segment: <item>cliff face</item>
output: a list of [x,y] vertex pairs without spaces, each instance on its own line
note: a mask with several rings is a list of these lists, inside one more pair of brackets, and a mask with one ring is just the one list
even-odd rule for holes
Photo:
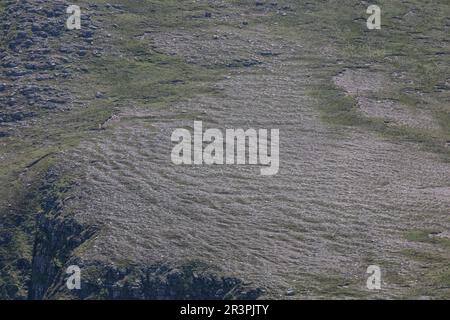
[[[59,50],[53,46],[63,36],[64,30],[61,26],[64,22],[65,2],[59,1],[48,3],[41,1],[2,1],[0,8],[0,26],[1,30],[0,53],[0,137],[2,145],[2,161],[0,199],[1,235],[0,276],[0,296],[16,299],[25,299],[28,295],[28,289],[31,283],[32,251],[39,199],[38,190],[42,177],[48,166],[53,150],[51,139],[45,139],[41,129],[45,125],[43,119],[46,114],[58,113],[65,109],[70,108],[72,99],[69,92],[54,83],[71,77],[73,73],[65,58],[58,55]],[[52,134],[50,129],[47,134]]]

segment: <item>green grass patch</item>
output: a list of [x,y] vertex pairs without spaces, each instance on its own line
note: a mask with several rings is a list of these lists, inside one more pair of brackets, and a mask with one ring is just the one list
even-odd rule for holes
[[414,229],[416,230],[411,230],[406,233],[405,236],[406,240],[416,242],[435,244],[448,248],[450,248],[450,239],[437,236],[438,232],[432,230],[418,229]]
[[[419,143],[425,150],[439,153],[446,161],[450,160],[450,149],[444,145],[450,138],[450,106],[444,103],[449,91],[440,92],[435,89],[445,83],[450,73],[450,57],[445,41],[448,37],[448,31],[444,28],[445,20],[450,15],[450,7],[442,2],[412,0],[402,3],[381,0],[377,3],[382,9],[382,30],[367,30],[366,25],[366,10],[368,5],[355,0],[345,0],[337,2],[323,1],[293,4],[286,1],[280,1],[278,7],[293,6],[292,10],[286,10],[287,15],[274,14],[261,18],[261,23],[271,24],[273,33],[288,39],[303,39],[305,44],[305,55],[300,58],[308,61],[309,66],[317,69],[316,76],[322,77],[321,85],[310,90],[310,94],[318,101],[317,105],[327,123],[348,126],[358,126],[378,133],[387,138],[402,141]],[[342,94],[333,84],[331,78],[341,70],[369,66],[378,72],[385,74],[389,82],[371,98],[378,99],[391,99],[413,109],[426,108],[440,126],[439,130],[421,130],[404,126],[389,126],[380,119],[366,117],[359,112],[355,100]],[[317,55],[317,48],[330,53],[326,55]],[[402,75],[398,79],[393,75]]]

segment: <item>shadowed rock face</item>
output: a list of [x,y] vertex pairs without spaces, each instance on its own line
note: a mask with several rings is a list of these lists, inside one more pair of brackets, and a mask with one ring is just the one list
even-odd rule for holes
[[[309,88],[326,86],[333,77],[323,71],[330,63],[329,52],[295,38],[284,39],[271,33],[270,26],[257,22],[259,18],[302,10],[293,6],[278,6],[258,1],[257,5],[241,7],[218,2],[212,14],[188,13],[190,18],[212,20],[198,26],[165,28],[152,25],[133,33],[143,47],[151,47],[159,54],[178,58],[187,64],[221,70],[217,79],[198,84],[211,90],[153,107],[133,97],[123,101],[116,97],[110,101],[118,104],[116,114],[99,126],[100,130],[74,148],[60,153],[58,164],[48,171],[38,192],[39,212],[35,215],[32,259],[26,267],[28,299],[233,299],[282,298],[287,295],[298,298],[350,297],[401,298],[414,282],[398,282],[396,277],[410,275],[416,279],[427,262],[410,259],[402,252],[419,248],[437,252],[431,241],[407,242],[402,233],[411,229],[438,230],[440,237],[447,238],[450,180],[450,166],[434,154],[420,150],[412,144],[395,142],[354,127],[332,126],[322,122],[315,100],[309,95]],[[194,120],[202,120],[205,128],[280,129],[280,170],[276,176],[263,177],[256,166],[176,166],[170,161],[172,131],[178,128],[192,128]],[[10,99],[11,92],[19,90],[26,98],[37,95],[53,105],[64,107],[66,95],[46,99],[36,77],[54,76],[38,63],[50,58],[40,51],[37,37],[61,39],[56,20],[62,22],[65,2],[57,1],[54,8],[39,10],[41,17],[28,26],[36,36],[18,32],[3,53],[7,61],[1,68],[12,69],[9,75],[22,79],[17,85],[8,81],[0,90],[1,99]],[[60,52],[69,56],[91,56],[105,44],[112,55],[120,53],[126,63],[136,59],[135,52],[121,51],[108,41],[91,46],[91,38],[119,40],[119,36],[103,29],[100,17],[111,17],[130,10],[127,6],[98,4],[90,6],[92,21],[79,37],[87,46],[62,44]],[[369,96],[370,90],[385,85],[383,76],[365,83],[359,71],[346,71],[353,76],[340,86],[353,96],[363,93]],[[386,277],[382,293],[368,292],[365,287],[368,264],[380,265]],[[82,271],[82,289],[70,291],[65,286],[65,271],[68,265],[79,265]],[[14,20],[13,12],[31,12],[44,2],[23,1],[19,4],[7,3],[7,21]],[[12,104],[0,113],[0,122],[23,121],[28,113]],[[405,124],[424,125],[424,119],[408,113]],[[23,62],[25,50],[33,50],[39,61]],[[163,83],[175,86],[184,84],[184,80],[172,79]],[[14,292],[5,289],[0,295],[17,298]],[[376,117],[382,112],[365,105]],[[70,183],[62,183],[70,173]],[[105,99],[100,90],[97,99]],[[145,79],[129,79],[136,83]]]

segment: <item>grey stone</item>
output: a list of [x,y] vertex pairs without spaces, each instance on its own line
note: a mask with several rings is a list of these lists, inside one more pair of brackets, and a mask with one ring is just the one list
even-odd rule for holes
[[285,294],[287,296],[294,296],[296,293],[294,289],[288,289]]

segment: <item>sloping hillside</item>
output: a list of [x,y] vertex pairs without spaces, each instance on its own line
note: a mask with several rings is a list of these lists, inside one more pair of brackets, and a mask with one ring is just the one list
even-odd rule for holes
[[[383,11],[382,30],[366,30],[366,1],[105,1],[77,1],[82,10],[82,30],[65,29],[67,1],[24,1],[4,1],[1,8],[1,41],[0,116],[1,172],[0,203],[0,297],[13,299],[106,298],[156,299],[307,298],[449,298],[450,198],[450,85],[449,4],[426,1],[379,1]],[[260,176],[258,167],[241,165],[177,166],[170,161],[172,132],[178,128],[192,128],[194,121],[202,121],[205,128],[276,128],[280,130],[280,168],[277,176]],[[82,271],[82,290],[68,290],[65,283],[67,266],[78,265]],[[367,266],[379,265],[383,273],[381,291],[366,289]]]

